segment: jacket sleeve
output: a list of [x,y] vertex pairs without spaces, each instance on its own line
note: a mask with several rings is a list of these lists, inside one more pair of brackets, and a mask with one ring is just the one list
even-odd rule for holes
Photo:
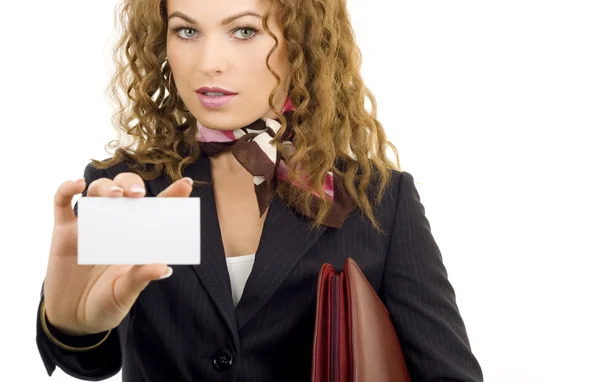
[[412,382],[464,382],[483,382],[482,370],[471,349],[465,326],[458,309],[454,290],[449,280],[440,251],[432,235],[429,223],[412,175],[406,172],[401,172],[390,239],[381,292],[382,300],[388,309],[402,348]]
[[[42,285],[41,295],[38,307],[36,323],[36,341],[39,352],[49,376],[52,375],[57,365],[70,376],[84,380],[97,381],[106,379],[118,373],[122,365],[122,360],[119,336],[117,329],[98,334],[81,336],[73,336],[62,333],[52,326],[46,319],[44,307],[44,289]],[[96,169],[88,164],[84,171],[84,177],[86,181],[86,188],[81,196],[86,196],[89,184],[94,180],[105,176],[105,171]],[[74,211],[77,216],[77,202],[74,207]]]

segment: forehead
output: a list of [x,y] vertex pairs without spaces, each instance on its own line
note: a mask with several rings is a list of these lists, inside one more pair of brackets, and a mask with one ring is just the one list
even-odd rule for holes
[[266,10],[268,5],[267,0],[166,0],[167,14],[177,11],[181,12],[193,17],[197,20],[215,20],[218,22],[232,15],[246,11],[253,11],[262,15]]

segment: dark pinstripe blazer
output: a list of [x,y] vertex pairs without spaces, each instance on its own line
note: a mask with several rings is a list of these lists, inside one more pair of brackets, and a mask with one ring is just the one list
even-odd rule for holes
[[[57,365],[69,375],[86,380],[102,380],[114,375],[122,368],[123,381],[216,381],[261,382],[309,381],[310,377],[315,309],[317,274],[326,261],[341,271],[346,257],[353,257],[389,310],[406,358],[407,366],[413,381],[483,381],[482,371],[470,348],[470,344],[440,252],[434,240],[412,176],[408,173],[394,171],[392,185],[375,212],[386,234],[378,234],[355,209],[340,229],[324,227],[315,232],[308,229],[306,218],[286,207],[280,199],[274,198],[269,208],[253,268],[238,306],[234,308],[212,187],[196,187],[191,196],[201,198],[201,264],[197,266],[173,266],[174,274],[168,279],[152,282],[142,293],[127,317],[102,345],[86,352],[71,352],[54,345],[42,331],[38,311],[37,345],[49,376]],[[196,162],[186,167],[184,174],[196,180],[211,181],[209,158],[202,154]],[[88,184],[100,177],[114,178],[120,172],[129,171],[123,163],[106,170],[97,170],[88,165],[83,173]],[[160,177],[146,182],[147,196],[155,196],[168,186],[168,177]],[[61,341],[74,345],[93,344],[99,336],[70,337],[55,333]]]

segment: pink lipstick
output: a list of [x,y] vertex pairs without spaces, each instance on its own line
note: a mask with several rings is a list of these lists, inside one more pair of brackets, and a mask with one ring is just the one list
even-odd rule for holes
[[232,100],[238,94],[231,91],[218,87],[201,87],[195,91],[199,100],[205,107],[210,108],[219,108],[224,106]]

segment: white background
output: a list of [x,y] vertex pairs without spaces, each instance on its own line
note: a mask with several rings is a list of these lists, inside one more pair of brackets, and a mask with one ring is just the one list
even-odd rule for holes
[[[434,234],[442,252],[474,350],[488,382],[575,381],[600,381],[597,365],[600,354],[599,284],[596,269],[600,252],[598,184],[600,108],[600,9],[596,1],[420,1],[349,0],[349,8],[364,57],[363,76],[379,102],[379,116],[392,141],[399,147],[403,168],[414,176]],[[0,253],[3,260],[0,294],[1,304],[0,381],[42,381],[48,378],[35,344],[36,309],[45,272],[53,220],[52,200],[56,189],[63,181],[80,178],[90,158],[107,158],[104,145],[115,136],[110,120],[111,107],[104,92],[112,65],[110,59],[115,1],[8,1],[2,7],[0,72],[2,76],[1,223]],[[53,381],[73,380],[57,368]]]

